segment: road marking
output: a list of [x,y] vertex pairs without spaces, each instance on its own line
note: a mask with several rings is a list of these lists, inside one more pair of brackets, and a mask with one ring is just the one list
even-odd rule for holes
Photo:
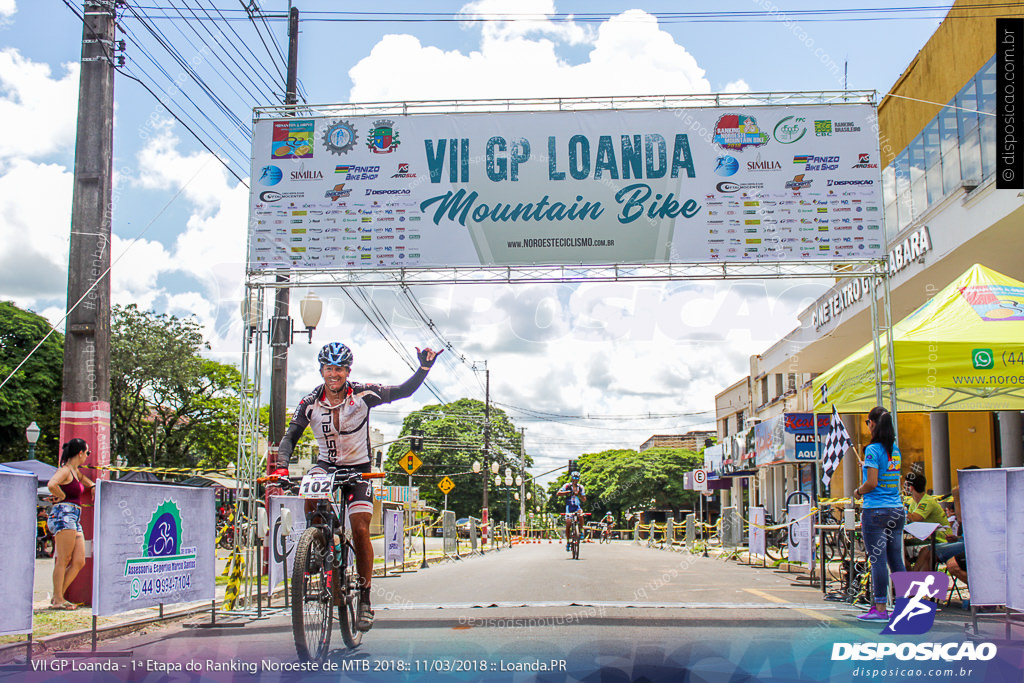
[[756,595],[772,602],[785,604],[790,606],[795,611],[808,616],[828,622],[839,622],[840,620],[830,615],[823,613],[819,610],[809,609],[805,607],[799,607],[786,600],[757,589],[745,588],[743,590],[754,595]]
[[374,610],[408,611],[413,610],[432,610],[445,609],[449,610],[491,608],[572,608],[585,607],[608,608],[687,609],[762,610],[795,609],[808,612],[827,611],[849,611],[849,606],[845,605],[793,603],[764,594],[760,596],[774,601],[770,604],[745,602],[736,603],[658,602],[608,601],[508,601],[453,603],[396,604],[392,605],[374,603]]

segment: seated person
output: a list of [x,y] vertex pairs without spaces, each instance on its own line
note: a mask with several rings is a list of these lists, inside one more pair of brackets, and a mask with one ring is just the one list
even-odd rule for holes
[[[948,531],[948,521],[942,507],[933,496],[925,493],[927,481],[923,474],[912,472],[907,475],[905,483],[905,489],[909,494],[909,498],[905,501],[908,505],[907,522],[917,522],[936,523],[940,525],[935,532],[935,539],[937,544],[946,543]],[[931,560],[930,549],[927,553],[922,549],[929,546],[931,542],[927,539],[923,541],[912,537],[905,539],[904,545],[907,557],[913,561],[912,571],[928,571],[931,567]]]

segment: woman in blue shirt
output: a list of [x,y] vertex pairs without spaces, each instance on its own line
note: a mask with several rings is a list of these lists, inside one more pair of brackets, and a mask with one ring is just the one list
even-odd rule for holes
[[862,468],[862,482],[853,495],[863,496],[862,511],[862,534],[869,559],[874,596],[874,604],[870,610],[857,618],[867,621],[888,621],[886,607],[889,582],[889,571],[905,571],[902,542],[905,513],[899,491],[901,467],[901,455],[896,442],[891,414],[882,407],[876,407],[868,414],[867,423],[871,433],[871,442],[865,450],[865,457]]

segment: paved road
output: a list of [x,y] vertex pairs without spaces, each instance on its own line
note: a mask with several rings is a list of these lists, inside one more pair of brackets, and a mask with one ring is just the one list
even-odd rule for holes
[[[377,624],[357,651],[335,650],[328,661],[337,669],[322,675],[323,680],[534,680],[647,680],[701,681],[756,680],[855,680],[852,671],[860,662],[831,662],[832,643],[879,641],[881,625],[865,625],[853,619],[860,612],[845,605],[823,601],[820,591],[784,572],[715,559],[638,547],[625,542],[608,545],[584,544],[580,561],[572,561],[561,544],[532,544],[394,577],[374,579]],[[296,662],[288,615],[280,614],[235,629],[199,630],[172,625],[104,644],[104,649],[131,650],[119,678],[145,679],[145,669],[197,662],[205,680],[255,680],[245,669],[254,665],[265,680],[281,680],[277,667]],[[963,639],[964,613],[952,610],[941,614],[928,640]],[[1008,680],[990,668],[971,680]],[[996,662],[1006,658],[1021,666],[1019,650],[1005,649]],[[343,648],[336,630],[332,646]]]

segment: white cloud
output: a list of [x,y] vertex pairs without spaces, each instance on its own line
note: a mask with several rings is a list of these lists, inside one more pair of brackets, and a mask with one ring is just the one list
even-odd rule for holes
[[[15,48],[0,49],[0,118],[8,132],[19,131],[23,134],[10,134],[0,137],[0,161],[15,157],[19,158],[40,159],[59,151],[70,149],[73,145],[75,136],[79,73],[79,64],[65,64],[63,76],[53,78],[50,66],[24,58]],[[4,14],[5,6],[0,3],[0,16]],[[13,1],[6,6],[13,12]]]
[[[640,10],[629,10],[602,23],[595,34],[570,31],[570,25],[538,22],[518,27],[510,22],[484,23],[480,49],[467,54],[425,46],[412,35],[387,35],[348,72],[353,82],[350,101],[364,101],[472,98],[558,97],[710,92],[710,83],[692,55],[657,25],[657,18]],[[534,32],[594,45],[587,62],[571,65],[557,55],[555,42],[546,38],[529,38]],[[486,0],[466,7],[472,16],[498,10],[495,4]],[[520,10],[517,2],[514,12],[553,11],[551,4],[537,0]],[[390,78],[380,79],[380,73],[388,73]]]
[[484,42],[507,40],[516,37],[524,38],[531,35],[549,35],[570,45],[591,42],[593,38],[592,31],[571,21],[555,21],[550,18],[556,11],[553,0],[517,0],[513,2],[506,0],[481,0],[465,5],[460,11],[460,16],[466,19],[464,26],[480,25]]
[[13,15],[16,11],[16,0],[0,0],[0,19],[6,19]]

